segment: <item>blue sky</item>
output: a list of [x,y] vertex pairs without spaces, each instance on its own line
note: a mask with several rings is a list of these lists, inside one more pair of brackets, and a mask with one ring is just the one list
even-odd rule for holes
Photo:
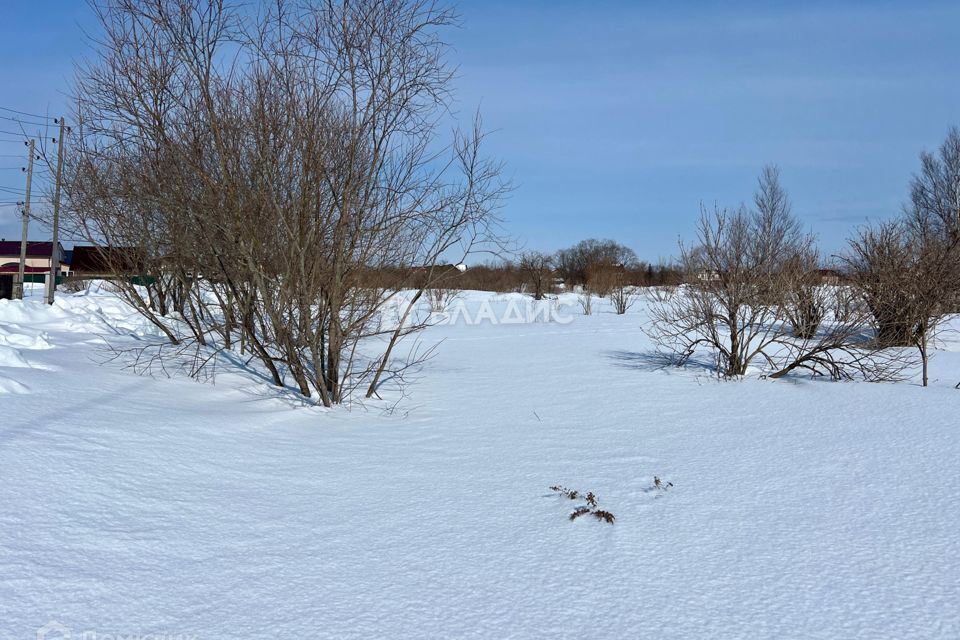
[[[489,151],[505,161],[516,188],[503,212],[508,230],[530,248],[553,250],[587,237],[612,237],[634,248],[644,260],[675,255],[678,237],[690,238],[700,202],[733,206],[751,196],[757,174],[764,163],[778,163],[798,216],[818,235],[825,253],[837,252],[855,226],[894,215],[907,195],[907,185],[921,150],[936,147],[950,125],[960,124],[960,38],[960,3],[898,2],[840,3],[564,2],[459,2],[463,26],[447,33],[459,71],[456,108],[467,120],[478,104],[491,135]],[[88,52],[82,29],[95,29],[84,1],[6,1],[0,31],[0,106],[53,115],[63,110],[73,61]],[[18,225],[13,207],[0,207],[0,236],[16,237]],[[0,186],[22,188],[23,176],[12,170],[0,170]],[[0,142],[0,154],[21,153],[22,146]],[[0,167],[15,167],[23,161],[0,156]]]

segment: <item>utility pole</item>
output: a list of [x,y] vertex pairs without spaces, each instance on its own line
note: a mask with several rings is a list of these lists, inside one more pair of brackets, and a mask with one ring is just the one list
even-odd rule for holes
[[55,141],[58,145],[58,157],[55,182],[53,209],[52,234],[51,261],[47,285],[47,304],[53,305],[56,286],[56,277],[59,272],[59,266],[60,258],[58,248],[60,195],[64,149],[64,141],[65,121],[62,116],[59,120],[59,138]]
[[35,140],[31,139],[28,144],[29,149],[28,162],[26,169],[26,182],[24,206],[22,212],[22,233],[18,274],[18,279],[15,284],[14,299],[23,299],[25,278],[25,271],[28,237],[28,225],[29,221],[33,165],[35,153]]

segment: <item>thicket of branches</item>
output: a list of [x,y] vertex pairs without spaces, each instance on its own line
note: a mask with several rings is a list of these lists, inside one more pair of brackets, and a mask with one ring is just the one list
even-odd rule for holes
[[952,128],[937,153],[924,152],[921,156],[921,171],[911,180],[911,197],[899,219],[863,229],[851,242],[845,260],[854,283],[871,315],[878,342],[881,347],[916,347],[922,364],[922,385],[928,386],[930,346],[944,317],[949,314],[960,312],[960,130]]
[[[133,282],[117,279],[122,295],[176,346],[239,348],[256,356],[277,386],[292,382],[304,396],[316,396],[327,406],[340,403],[361,386],[370,397],[392,368],[395,342],[420,327],[415,306],[424,293],[452,275],[448,267],[496,238],[496,209],[505,191],[498,164],[483,157],[480,120],[445,144],[438,135],[453,80],[440,31],[455,20],[451,11],[426,0],[365,0],[310,2],[279,0],[255,9],[218,0],[109,0],[95,5],[104,29],[93,62],[80,70],[76,87],[77,113],[65,181],[69,220],[75,232],[110,251],[116,272],[141,276]],[[380,335],[375,351],[364,346]]]
[[528,286],[530,295],[536,300],[541,300],[548,294],[553,292],[554,284],[553,257],[536,251],[530,251],[522,255],[519,262],[519,270],[524,284]]
[[567,283],[571,285],[586,285],[591,277],[597,278],[602,271],[615,267],[627,269],[638,267],[639,262],[633,250],[613,240],[586,239],[571,247],[558,251],[555,258],[556,269],[559,276]]
[[752,208],[702,210],[698,226],[698,241],[692,246],[681,246],[681,260],[687,283],[666,295],[659,291],[651,299],[652,321],[647,331],[659,348],[667,351],[679,363],[685,362],[701,347],[713,355],[715,369],[724,377],[743,376],[753,364],[774,378],[800,369],[837,379],[862,376],[872,379],[893,377],[899,369],[897,359],[877,349],[863,335],[870,319],[860,306],[852,308],[842,317],[828,315],[830,293],[821,286],[814,238],[801,228],[779,179],[779,170],[767,166],[759,177]]

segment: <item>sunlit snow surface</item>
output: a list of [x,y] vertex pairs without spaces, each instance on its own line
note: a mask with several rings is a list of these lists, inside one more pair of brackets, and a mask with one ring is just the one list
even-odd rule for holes
[[[807,378],[717,382],[705,368],[662,369],[640,329],[646,316],[642,302],[622,317],[598,300],[592,317],[579,316],[572,300],[559,321],[465,323],[434,326],[423,333],[421,348],[442,341],[434,358],[412,376],[408,395],[330,412],[276,391],[234,361],[220,361],[213,383],[135,374],[110,350],[148,341],[153,331],[105,291],[60,296],[54,308],[42,305],[39,289],[25,302],[0,302],[0,638],[33,638],[47,622],[48,637],[127,635],[212,638],[960,638],[960,413],[960,352],[949,334],[932,364],[933,385],[816,382]],[[597,494],[617,523],[567,519],[575,504],[547,490],[557,483]],[[516,296],[470,293],[460,298],[474,312],[486,301],[497,315]],[[650,490],[655,475],[675,485],[667,491]]]

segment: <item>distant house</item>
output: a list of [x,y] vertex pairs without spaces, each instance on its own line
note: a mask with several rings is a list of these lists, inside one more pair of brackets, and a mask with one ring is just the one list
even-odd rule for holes
[[721,280],[721,273],[716,270],[702,270],[696,273],[697,280],[704,282],[716,282]]
[[133,278],[142,277],[145,271],[142,260],[138,256],[138,252],[129,248],[92,246],[93,245],[75,245],[71,251],[70,274],[71,278],[90,279],[107,279],[120,277]]
[[830,285],[839,285],[843,279],[843,275],[839,271],[832,269],[817,269],[817,275],[821,284]]
[[111,262],[108,250],[93,246],[78,245],[73,247],[71,258],[71,276],[81,278],[99,278],[106,277],[115,272],[115,268],[111,266]]
[[[29,241],[27,247],[25,265],[25,274],[31,276],[26,280],[39,279],[40,274],[49,274],[51,262],[53,243]],[[18,274],[21,249],[21,241],[14,241],[0,240],[0,273],[7,274]],[[57,242],[57,260],[59,265],[58,274],[64,276],[69,274],[70,266],[66,261],[63,246]]]

